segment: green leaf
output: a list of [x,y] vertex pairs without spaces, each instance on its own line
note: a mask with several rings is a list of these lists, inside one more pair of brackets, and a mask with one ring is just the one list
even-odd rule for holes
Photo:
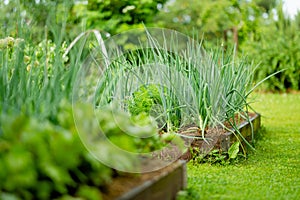
[[101,200],[102,198],[101,194],[98,188],[85,185],[84,185],[80,187],[77,193],[77,195],[87,200]]
[[20,199],[17,195],[9,193],[4,193],[4,192],[0,194],[0,199],[11,200],[20,200]]
[[239,151],[239,147],[240,143],[238,142],[236,142],[232,144],[228,151],[228,154],[230,159],[235,159],[237,156]]

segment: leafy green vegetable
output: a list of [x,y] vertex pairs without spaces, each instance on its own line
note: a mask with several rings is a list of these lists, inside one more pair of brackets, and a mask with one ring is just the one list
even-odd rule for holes
[[[2,197],[21,199],[30,199],[34,198],[43,199],[50,199],[69,196],[74,197],[80,197],[86,199],[101,199],[100,187],[109,182],[113,173],[112,169],[104,165],[95,158],[92,152],[87,150],[77,132],[76,125],[73,116],[80,116],[79,120],[85,123],[85,131],[90,134],[100,125],[103,132],[112,143],[119,147],[129,151],[136,152],[144,151],[148,152],[163,144],[158,136],[155,123],[148,116],[142,115],[138,115],[131,118],[125,113],[108,108],[104,108],[101,110],[95,110],[95,120],[88,118],[93,111],[93,106],[85,104],[77,104],[73,107],[65,101],[60,104],[58,111],[58,121],[56,125],[49,121],[40,121],[34,118],[23,115],[16,116],[10,115],[1,115],[0,156],[0,190],[3,192]],[[120,155],[115,155],[114,149],[105,145],[100,147],[108,157],[115,158],[121,165],[136,166],[136,162]]]
[[[173,126],[178,127],[180,122],[180,110],[175,108],[179,106],[175,99],[171,99],[171,95],[166,87],[152,84],[142,86],[136,91],[132,94],[132,98],[128,102],[128,108],[129,112],[133,115],[137,115],[143,113],[143,112],[155,118],[158,123],[159,128],[162,128],[167,125],[165,124],[167,120],[165,116],[169,114],[171,123]],[[164,104],[168,104],[170,101],[172,105],[168,106],[176,109],[169,109],[168,113],[164,113]]]

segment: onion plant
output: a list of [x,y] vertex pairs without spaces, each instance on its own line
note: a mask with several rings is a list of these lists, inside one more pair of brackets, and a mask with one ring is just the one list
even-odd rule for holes
[[[79,68],[79,63],[76,62],[79,53],[75,51],[68,55],[62,56],[66,50],[66,43],[61,40],[52,41],[45,35],[45,40],[33,43],[28,34],[19,34],[18,38],[7,37],[0,40],[1,45],[0,54],[0,112],[4,113],[11,112],[23,112],[29,115],[34,115],[41,119],[50,118],[54,120],[58,105],[62,99],[67,99],[71,100],[72,94],[73,83],[76,77],[76,74]],[[20,27],[20,30],[27,31],[26,27]]]
[[[243,140],[243,136],[239,133],[234,120],[230,121],[236,114],[249,121],[248,113],[249,107],[249,94],[258,86],[253,83],[253,76],[256,68],[244,57],[238,59],[235,55],[235,49],[225,51],[222,46],[217,50],[204,50],[203,45],[192,38],[187,37],[175,31],[151,28],[150,29],[134,31],[115,36],[107,40],[102,44],[106,47],[103,53],[103,46],[94,49],[84,66],[85,82],[93,83],[97,80],[97,86],[94,92],[88,94],[90,100],[92,100],[96,107],[101,107],[111,103],[133,115],[139,112],[146,112],[156,118],[161,128],[167,131],[179,129],[185,125],[194,124],[202,129],[202,138],[205,139],[205,129],[212,127],[221,127],[226,128],[223,123],[228,121]],[[122,36],[133,42],[124,44],[117,42],[122,40]]]

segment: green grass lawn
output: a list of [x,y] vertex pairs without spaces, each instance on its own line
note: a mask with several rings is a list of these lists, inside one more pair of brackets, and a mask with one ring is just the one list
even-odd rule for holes
[[188,188],[179,195],[179,199],[274,199],[300,199],[300,94],[255,94],[257,102],[252,105],[258,112],[262,114],[262,125],[265,129],[263,136],[256,144],[256,152],[251,152],[247,160],[238,163],[234,165],[220,166],[204,164],[198,165],[188,164]]

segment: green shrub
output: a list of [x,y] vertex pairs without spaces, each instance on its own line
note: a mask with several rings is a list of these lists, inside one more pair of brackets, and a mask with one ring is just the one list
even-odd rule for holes
[[255,61],[259,66],[258,70],[256,71],[255,80],[260,80],[281,70],[281,72],[269,78],[263,85],[263,90],[280,91],[286,91],[287,89],[298,90],[300,89],[300,45],[299,47],[300,40],[299,33],[300,27],[296,20],[292,20],[284,16],[282,9],[277,9],[279,19],[276,21],[272,21],[265,24],[260,27],[259,37],[254,40],[250,40],[242,47],[252,61]]

